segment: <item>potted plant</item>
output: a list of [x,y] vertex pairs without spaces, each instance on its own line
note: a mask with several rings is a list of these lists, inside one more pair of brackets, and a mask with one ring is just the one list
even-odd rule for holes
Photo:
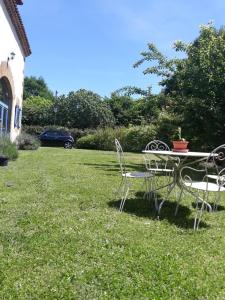
[[175,138],[172,142],[173,144],[173,148],[172,150],[176,152],[187,152],[190,150],[186,148],[188,147],[187,146],[189,142],[185,140],[185,139],[181,137],[181,127],[178,127],[176,133],[174,137]]
[[9,160],[15,160],[18,156],[18,152],[16,144],[12,142],[8,136],[1,136],[0,139],[0,166],[7,166]]
[[0,154],[0,166],[7,166],[8,165],[8,161],[9,159],[6,155]]

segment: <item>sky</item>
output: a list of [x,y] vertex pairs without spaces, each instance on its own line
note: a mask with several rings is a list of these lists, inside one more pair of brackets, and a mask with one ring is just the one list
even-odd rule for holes
[[159,83],[160,79],[153,75],[146,75],[142,73],[147,64],[134,69],[133,64],[141,58],[140,53],[147,49],[147,43],[152,42],[168,57],[173,57],[177,55],[172,48],[173,41],[180,40],[191,42],[199,35],[199,25],[213,21],[217,28],[225,24],[224,14],[225,10],[225,0],[219,0],[82,0],[24,0],[24,5],[19,8],[31,47],[32,55],[26,59],[25,76],[43,77],[51,90],[63,94],[83,88],[108,97],[114,91],[125,86],[136,86],[145,89],[151,86],[154,94],[160,91]]

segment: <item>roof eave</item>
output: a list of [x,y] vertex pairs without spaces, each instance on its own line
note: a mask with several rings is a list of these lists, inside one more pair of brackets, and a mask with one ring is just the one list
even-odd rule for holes
[[22,5],[24,1],[20,0],[3,0],[9,15],[18,37],[21,43],[24,53],[25,57],[29,56],[31,53],[31,51],[27,36],[26,35],[25,29],[19,12],[17,6],[18,5]]

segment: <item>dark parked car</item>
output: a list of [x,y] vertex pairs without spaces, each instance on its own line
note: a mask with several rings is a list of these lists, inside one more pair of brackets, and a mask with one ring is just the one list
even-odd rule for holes
[[70,149],[73,147],[74,141],[74,140],[70,133],[64,131],[50,130],[45,130],[40,136],[40,140],[43,146],[64,146],[64,148]]

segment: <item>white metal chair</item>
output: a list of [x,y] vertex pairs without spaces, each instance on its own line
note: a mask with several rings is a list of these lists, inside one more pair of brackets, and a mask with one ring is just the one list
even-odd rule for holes
[[[153,159],[151,155],[145,153],[144,158],[144,159],[147,171],[151,172],[155,174],[153,186],[152,191],[152,193],[163,188],[168,188],[167,194],[167,198],[168,197],[171,191],[173,186],[172,187],[174,172],[174,161],[170,160],[168,156],[163,159]],[[146,145],[145,150],[164,151],[170,151],[170,150],[169,146],[165,143],[159,140],[153,140]],[[157,197],[155,193],[154,194],[156,204],[157,202]]]
[[148,172],[127,172],[126,167],[123,151],[119,141],[115,138],[115,142],[117,153],[118,161],[119,161],[122,178],[118,191],[121,192],[121,201],[119,210],[122,212],[125,202],[128,196],[128,195],[131,185],[130,179],[144,179],[146,191],[145,192],[145,196],[147,195],[148,196],[151,188],[151,184],[150,179],[154,176],[152,173]]
[[[207,208],[212,211],[211,205],[208,202],[209,194],[214,193],[215,199],[213,205],[213,210],[217,210],[217,207],[221,197],[221,192],[225,192],[225,144],[218,147],[211,152],[207,160],[203,169],[197,169],[187,166],[183,167],[180,171],[181,181],[184,190],[186,190],[195,197],[196,201],[196,214],[194,222],[194,229],[198,229],[202,216],[204,209]],[[177,206],[176,212],[179,205],[179,200]],[[213,182],[210,181],[213,180]]]

